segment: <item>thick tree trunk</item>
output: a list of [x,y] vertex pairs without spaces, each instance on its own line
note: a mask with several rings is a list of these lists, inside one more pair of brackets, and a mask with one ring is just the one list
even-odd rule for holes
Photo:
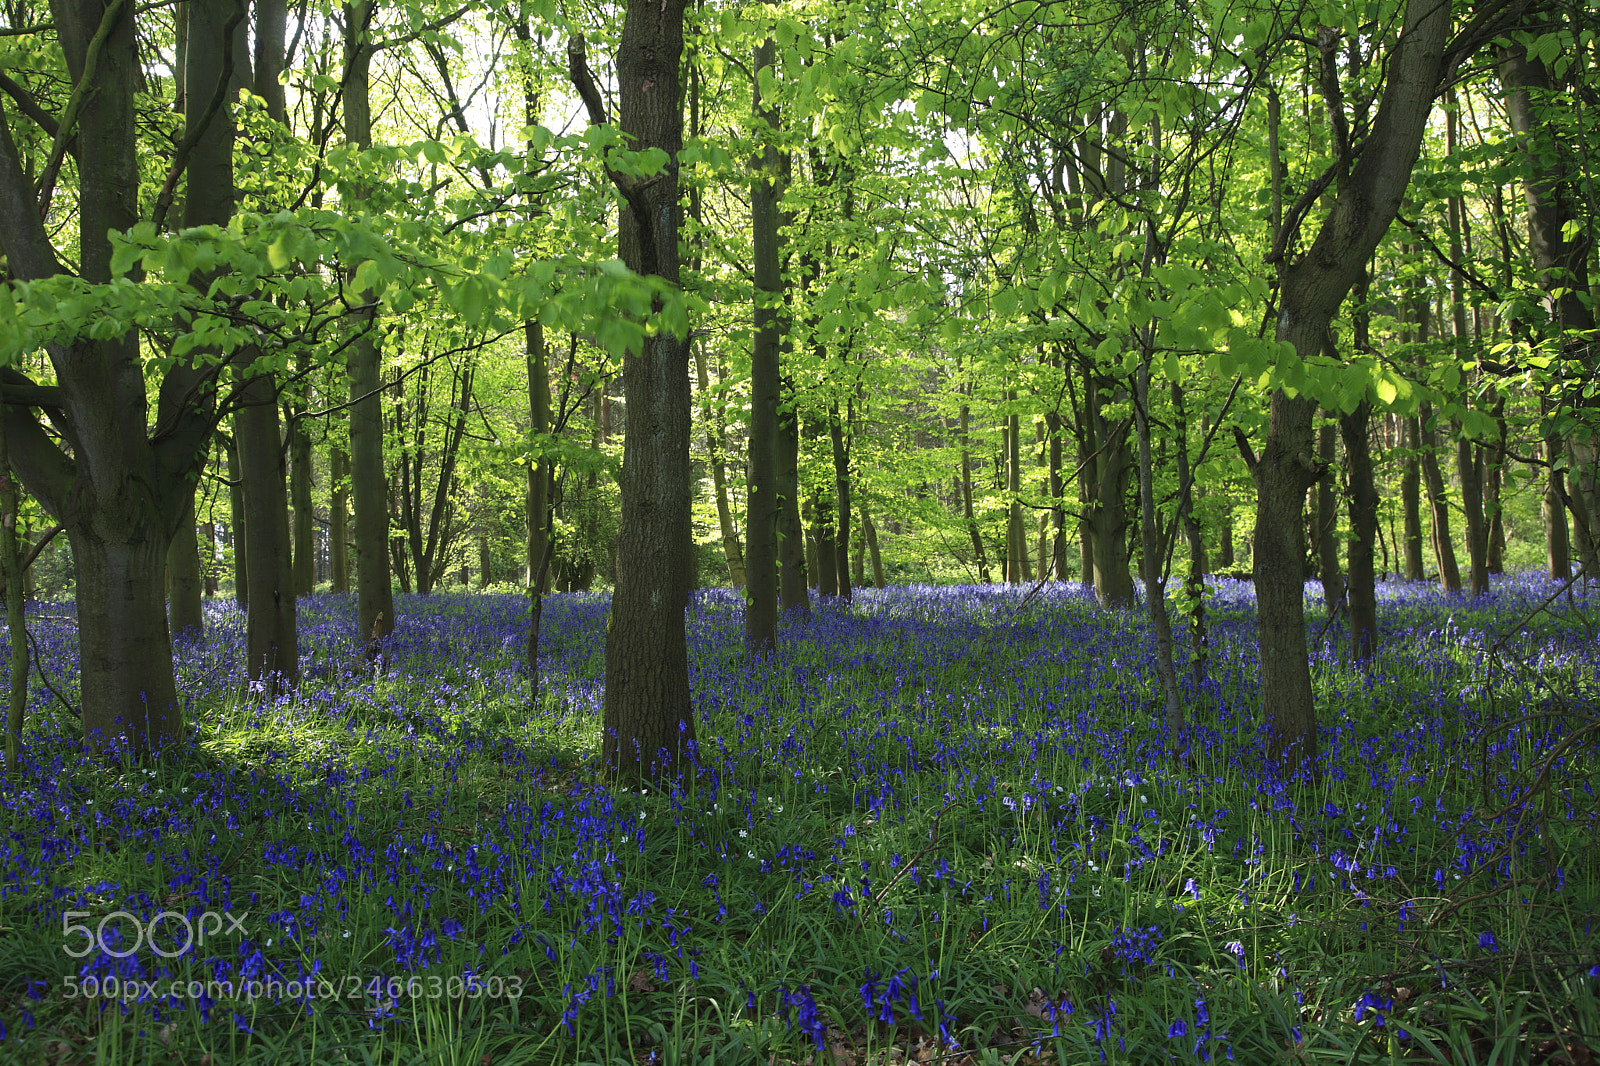
[[182,716],[176,693],[162,586],[166,548],[170,539],[135,508],[103,508],[100,517],[110,530],[87,526],[68,527],[67,534],[73,550],[77,588],[77,618],[81,655],[82,714],[85,738],[100,747],[115,738],[144,739],[151,747],[174,741],[181,735]]
[[1091,464],[1094,470],[1092,503],[1087,512],[1089,532],[1093,542],[1093,574],[1096,597],[1102,608],[1128,608],[1135,604],[1127,544],[1127,482],[1133,468],[1127,440],[1129,427],[1126,420],[1113,425],[1098,408],[1092,416],[1100,423],[1096,436],[1101,446],[1099,454]]
[[[782,387],[780,360],[786,323],[783,318],[779,204],[782,194],[782,165],[777,148],[768,141],[754,163],[756,171],[751,183],[751,203],[755,296],[749,427],[746,521],[747,529],[745,644],[750,659],[773,653],[778,609],[779,449],[778,410]],[[753,105],[757,120],[774,129],[777,125],[776,111],[763,105],[758,80],[753,87]],[[773,68],[775,45],[769,37],[755,49],[756,71]]]
[[1374,558],[1378,527],[1379,496],[1373,476],[1370,438],[1371,404],[1363,400],[1352,413],[1340,417],[1340,429],[1344,444],[1349,487],[1349,512],[1351,535],[1348,550],[1348,571],[1347,596],[1352,657],[1355,662],[1369,661],[1377,651],[1377,624]]
[[194,523],[193,490],[189,489],[190,502],[168,548],[166,560],[166,578],[169,603],[169,623],[171,635],[176,639],[199,641],[204,639],[203,589],[204,583],[199,562],[199,546]]
[[198,545],[201,562],[201,571],[204,597],[209,598],[214,597],[218,591],[216,556],[216,523],[208,520],[200,526],[200,540]]
[[[356,558],[357,634],[369,659],[375,660],[385,639],[394,628],[395,614],[390,567],[389,512],[383,454],[384,444],[380,390],[381,355],[377,345],[373,310],[358,315],[354,327],[362,333],[348,348],[350,472]],[[366,148],[371,144],[370,67],[373,51],[370,29],[374,6],[372,0],[356,0],[346,9],[344,49],[344,115],[346,140],[355,148]],[[352,189],[352,199],[359,202],[365,195],[364,190]],[[366,294],[355,294],[356,301],[366,303]]]
[[[1499,77],[1506,92],[1506,106],[1516,143],[1530,177],[1523,184],[1528,231],[1528,254],[1549,297],[1554,327],[1561,331],[1563,347],[1580,364],[1594,365],[1592,331],[1596,324],[1589,281],[1590,238],[1593,230],[1579,212],[1595,208],[1580,191],[1579,179],[1585,172],[1580,150],[1563,143],[1554,124],[1543,120],[1539,108],[1559,106],[1549,94],[1554,87],[1545,63],[1528,55],[1524,44],[1514,44],[1500,49]],[[1574,494],[1575,512],[1589,519],[1600,514],[1600,444],[1585,434],[1569,440],[1574,469],[1567,487]],[[1594,578],[1597,561],[1592,527],[1581,557],[1588,578]],[[1575,402],[1591,409],[1596,401],[1585,396]],[[1576,532],[1581,542],[1584,536],[1582,522]]]
[[[642,350],[625,354],[623,375],[627,409],[616,578],[606,642],[603,760],[620,779],[656,778],[682,770],[696,738],[690,699],[685,615],[692,571],[690,508],[692,489],[689,447],[691,400],[686,339],[662,332],[643,340]],[[658,149],[666,154],[667,168],[647,183],[632,187],[621,215],[619,241],[622,260],[635,272],[679,284],[677,155],[682,146],[682,101],[679,82],[684,0],[628,0],[616,63],[621,131],[637,149]]]
[[[1290,232],[1281,233],[1273,256],[1279,260],[1280,294],[1277,340],[1292,344],[1301,360],[1309,363],[1325,346],[1332,319],[1392,221],[1402,201],[1440,81],[1450,73],[1443,59],[1451,12],[1432,0],[1409,0],[1403,24],[1386,58],[1387,82],[1361,154],[1344,177],[1309,249],[1291,265],[1280,260]],[[1305,494],[1317,474],[1312,427],[1317,403],[1302,393],[1292,397],[1280,387],[1271,397],[1267,435],[1253,472],[1259,494],[1253,558],[1258,602],[1262,709],[1268,724],[1268,753],[1289,767],[1307,766],[1315,760],[1318,744],[1304,621],[1301,530]],[[1334,84],[1338,76],[1330,51],[1324,55],[1323,83]]]

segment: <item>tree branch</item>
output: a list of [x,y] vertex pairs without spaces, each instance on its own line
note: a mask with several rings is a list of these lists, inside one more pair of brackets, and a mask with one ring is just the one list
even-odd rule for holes
[[157,231],[161,230],[174,198],[178,180],[186,169],[193,150],[225,103],[232,83],[234,63],[233,44],[235,31],[243,17],[244,9],[242,5],[223,28],[223,58],[217,86],[198,122],[191,128],[186,130],[184,138],[177,147],[155,204],[152,219]]
[[38,200],[41,219],[47,213],[54,186],[66,149],[66,141],[70,138],[89,86],[93,81],[101,50],[121,16],[125,0],[109,0],[98,28],[87,46],[82,74],[74,87],[61,117],[49,158],[40,179]]

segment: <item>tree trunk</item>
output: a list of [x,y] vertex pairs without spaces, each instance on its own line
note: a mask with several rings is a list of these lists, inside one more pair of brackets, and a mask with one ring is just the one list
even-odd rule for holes
[[1129,420],[1112,423],[1105,415],[1099,388],[1091,390],[1089,417],[1095,421],[1099,452],[1090,465],[1093,470],[1091,506],[1087,510],[1089,531],[1093,541],[1093,575],[1097,600],[1104,608],[1127,608],[1135,605],[1127,548],[1127,482],[1134,466],[1128,448]]
[[817,587],[819,596],[835,597],[838,591],[837,551],[834,502],[826,492],[820,492],[813,499],[812,512],[817,561]]
[[1325,609],[1331,618],[1343,607],[1345,597],[1344,579],[1340,569],[1339,547],[1333,469],[1335,458],[1335,428],[1332,423],[1324,422],[1318,429],[1318,464],[1323,472],[1317,483],[1317,506],[1315,512],[1317,518],[1316,545],[1320,582],[1323,589]]
[[848,604],[852,593],[849,558],[852,504],[851,496],[850,455],[851,444],[846,426],[841,422],[839,408],[834,403],[829,411],[829,429],[835,478],[836,502],[835,556],[834,565],[837,596]]
[[1405,580],[1410,581],[1421,581],[1426,578],[1422,550],[1422,530],[1420,512],[1421,482],[1421,423],[1417,416],[1403,418],[1404,444],[1405,455],[1402,460],[1401,489],[1401,503],[1403,518],[1402,536]]
[[872,570],[874,588],[881,589],[886,587],[884,571],[876,528],[875,524],[870,514],[864,511],[863,520],[866,542]]
[[1174,663],[1174,643],[1166,604],[1163,568],[1166,554],[1158,531],[1149,411],[1149,384],[1150,340],[1147,329],[1143,341],[1144,350],[1136,375],[1135,419],[1137,427],[1142,572],[1146,605],[1156,641],[1156,670],[1163,695],[1168,748],[1178,753],[1184,746],[1184,714]]
[[1554,462],[1560,454],[1561,444],[1559,437],[1550,434],[1543,442],[1546,465],[1543,470],[1544,486],[1541,504],[1541,511],[1547,551],[1547,573],[1552,579],[1565,580],[1571,577],[1571,543],[1565,498],[1564,471]]
[[[374,310],[358,315],[354,326],[361,334],[348,348],[350,474],[356,556],[357,632],[369,660],[376,660],[384,639],[393,631],[395,615],[389,553],[389,515],[384,464],[384,432],[380,391],[380,354],[376,339]],[[346,8],[344,48],[344,116],[346,141],[361,150],[371,145],[370,66],[374,48],[369,31],[374,9],[373,0],[356,0]],[[365,189],[354,188],[349,192],[354,203],[365,199]],[[368,303],[368,294],[356,293],[354,301]]]
[[16,479],[11,469],[4,424],[8,419],[4,406],[0,404],[0,572],[4,581],[9,656],[5,767],[7,774],[14,774],[19,766],[20,748],[28,690],[29,651],[25,627],[24,584],[17,538],[18,496]]
[[332,590],[345,594],[350,591],[349,558],[349,525],[348,518],[349,462],[347,451],[342,441],[330,432],[329,447],[330,515],[329,530],[329,548]]
[[[696,737],[690,696],[685,614],[692,571],[690,508],[692,492],[689,440],[692,402],[686,340],[663,331],[644,339],[640,351],[625,353],[623,376],[627,410],[616,578],[606,642],[603,762],[622,780],[653,779],[682,770]],[[619,242],[623,263],[636,272],[679,284],[677,155],[682,146],[682,99],[679,82],[684,0],[628,0],[616,63],[621,132],[637,150],[660,149],[668,161],[662,173],[639,186],[623,178],[628,202],[620,213]]]
[[[713,478],[714,494],[718,513],[719,529],[731,585],[738,592],[747,588],[747,569],[739,533],[733,521],[727,485],[725,447],[724,404],[712,400],[703,344],[691,341],[700,391],[702,416],[706,429],[708,454]],[[775,615],[776,571],[775,564],[771,567]]]
[[1020,499],[1021,485],[1020,418],[1014,407],[1017,397],[1016,391],[1010,391],[1005,396],[1014,409],[1006,416],[1003,427],[1005,454],[1006,488],[1008,497],[1007,548],[1005,581],[1017,585],[1027,580],[1026,536]]
[[249,573],[249,609],[247,615],[247,672],[251,680],[265,682],[269,693],[295,688],[299,680],[296,606],[289,546],[288,512],[277,403],[269,376],[258,375],[245,388],[234,420],[241,470],[245,486],[246,532],[251,554]]
[[228,441],[227,450],[230,503],[230,520],[229,525],[233,550],[234,592],[236,602],[242,610],[248,608],[248,582],[247,545],[245,531],[245,511],[243,478],[238,456],[237,437],[236,432]]
[[[747,531],[745,641],[747,654],[752,661],[774,651],[778,609],[779,447],[778,417],[782,383],[780,362],[785,328],[782,311],[784,287],[780,267],[779,202],[781,198],[783,170],[778,150],[769,138],[752,164],[751,205],[755,298],[748,442]],[[758,78],[753,86],[753,107],[758,122],[777,129],[776,110],[763,105]],[[772,70],[776,45],[769,37],[756,48],[755,61],[758,75],[762,69]]]
[[214,597],[218,591],[216,559],[215,549],[216,543],[216,523],[209,520],[201,525],[199,546],[202,565],[203,596],[207,598]]
[[[1528,253],[1552,308],[1553,327],[1561,333],[1563,349],[1580,365],[1593,365],[1591,330],[1595,328],[1588,272],[1592,229],[1579,212],[1595,208],[1579,190],[1581,152],[1563,144],[1554,124],[1543,120],[1537,108],[1559,106],[1549,93],[1555,87],[1543,61],[1529,56],[1523,43],[1500,48],[1499,73],[1513,134],[1529,177],[1523,181],[1528,231]],[[1580,515],[1600,516],[1600,448],[1593,437],[1585,435],[1569,439],[1574,468],[1569,484]],[[1581,558],[1588,578],[1593,580],[1597,561],[1592,527]],[[1585,408],[1595,406],[1592,397],[1576,401]],[[1585,539],[1581,522],[1577,531],[1580,542]],[[1548,554],[1558,555],[1552,542]],[[1553,531],[1555,523],[1547,519],[1547,527]]]
[[1357,663],[1373,659],[1377,649],[1377,625],[1374,562],[1380,500],[1373,476],[1370,440],[1371,404],[1363,400],[1352,413],[1340,417],[1340,430],[1344,442],[1349,498],[1348,507],[1351,529],[1348,551],[1348,569],[1347,598],[1352,658]]
[[204,584],[199,563],[199,548],[194,522],[193,490],[189,489],[190,502],[169,546],[166,559],[166,578],[169,601],[169,625],[172,638],[190,641],[204,640],[203,588]]
[[[1051,543],[1049,572],[1054,581],[1065,581],[1067,577],[1066,511],[1064,504],[1062,421],[1058,411],[1046,412],[1045,426],[1048,437],[1048,484],[1051,503],[1050,512]],[[1059,368],[1059,360],[1055,365]]]
[[[1283,262],[1281,250],[1293,233],[1281,233],[1272,257],[1279,264],[1280,292],[1277,340],[1292,344],[1301,361],[1309,363],[1326,345],[1330,323],[1394,217],[1403,199],[1440,80],[1451,73],[1442,57],[1451,14],[1432,0],[1408,0],[1404,23],[1386,58],[1387,81],[1362,153],[1344,177],[1309,249],[1292,264]],[[1258,603],[1262,709],[1268,724],[1268,753],[1292,768],[1312,764],[1318,745],[1304,622],[1301,531],[1305,493],[1316,475],[1312,426],[1317,402],[1301,393],[1292,397],[1280,387],[1271,396],[1268,428],[1261,455],[1252,468],[1259,495],[1253,557]],[[1323,59],[1323,84],[1337,84],[1331,46]]]
[[[302,418],[294,418],[289,428],[290,502],[293,512],[292,539],[292,575],[293,589],[297,597],[311,595],[315,589],[315,563],[316,559],[313,506],[313,460],[312,443]],[[303,415],[307,407],[303,400],[290,409]]]
[[[524,522],[526,581],[530,603],[530,624],[525,645],[525,661],[534,690],[540,685],[538,670],[542,603],[550,562],[548,557],[554,550],[552,524],[550,520],[550,495],[553,471],[551,462],[541,451],[527,467]],[[531,320],[524,323],[524,350],[531,432],[535,449],[543,449],[543,436],[550,431],[550,381],[547,347],[542,323]],[[536,693],[531,702],[538,702]]]
[[1450,520],[1446,488],[1438,459],[1438,450],[1431,406],[1422,404],[1419,422],[1421,429],[1421,467],[1423,480],[1429,501],[1432,530],[1432,539],[1441,587],[1447,592],[1456,593],[1461,592],[1461,578],[1450,530]]
[[[799,444],[799,421],[791,402],[786,409],[780,408],[777,420],[777,493],[779,510],[777,524],[778,555],[780,564],[780,602],[784,613],[794,613],[801,619],[809,618],[810,608],[808,590],[805,526],[801,521],[798,480]],[[793,398],[792,384],[785,381],[784,392]]]
[[1205,593],[1205,578],[1208,569],[1203,534],[1196,513],[1198,493],[1194,485],[1195,473],[1190,466],[1187,423],[1183,387],[1176,381],[1172,381],[1170,390],[1174,411],[1174,440],[1176,447],[1177,473],[1181,494],[1178,503],[1189,555],[1185,585],[1191,649],[1190,669],[1193,680],[1197,686],[1207,677],[1209,659],[1209,636],[1206,618]]
[[[974,555],[981,583],[987,584],[993,581],[987,565],[983,542],[975,516],[973,501],[969,426],[970,420],[970,407],[964,398],[959,411],[960,451],[960,477],[963,512],[966,525],[973,547]],[[877,554],[874,535],[868,539],[875,559]],[[963,396],[970,395],[970,386],[963,386]],[[880,572],[875,564],[875,576]],[[875,581],[878,587],[882,587],[881,581]]]

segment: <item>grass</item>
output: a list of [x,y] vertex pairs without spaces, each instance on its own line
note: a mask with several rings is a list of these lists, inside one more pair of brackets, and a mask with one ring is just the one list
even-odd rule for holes
[[[0,1061],[63,1063],[827,1063],[1460,1062],[1587,1062],[1600,1041],[1592,694],[1596,654],[1579,595],[1523,621],[1553,587],[1507,578],[1481,603],[1396,585],[1382,590],[1383,655],[1363,671],[1340,659],[1335,625],[1314,656],[1324,754],[1317,776],[1284,781],[1264,762],[1254,687],[1254,622],[1248,586],[1223,581],[1213,597],[1212,671],[1184,693],[1193,725],[1189,760],[1166,757],[1147,629],[1137,615],[1102,612],[1074,586],[1022,601],[1022,590],[906,588],[866,593],[783,628],[779,661],[745,666],[736,601],[721,593],[698,598],[690,617],[700,771],[671,793],[612,790],[596,774],[605,600],[556,596],[546,608],[544,703],[531,711],[516,663],[526,605],[513,596],[409,598],[382,676],[360,665],[351,603],[330,595],[301,604],[307,678],[295,697],[262,704],[238,678],[243,620],[229,604],[211,604],[207,645],[178,649],[193,738],[165,760],[110,767],[77,751],[35,692],[25,764],[0,784]],[[74,655],[71,613],[51,608],[31,621],[58,689]],[[182,952],[185,920],[210,934]]]

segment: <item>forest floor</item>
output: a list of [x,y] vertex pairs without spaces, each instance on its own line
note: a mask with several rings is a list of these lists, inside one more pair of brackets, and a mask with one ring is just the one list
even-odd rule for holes
[[209,642],[178,649],[192,740],[165,760],[108,767],[69,742],[76,652],[70,607],[39,605],[30,621],[57,697],[36,682],[25,764],[0,782],[0,1063],[716,1063],[984,1063],[1329,1062],[1592,1063],[1600,1049],[1600,817],[1594,593],[1539,581],[1504,578],[1478,602],[1393,583],[1380,588],[1381,656],[1363,672],[1351,666],[1309,587],[1322,753],[1316,776],[1281,781],[1263,760],[1250,586],[1223,580],[1214,591],[1208,676],[1184,691],[1192,731],[1185,758],[1169,756],[1147,624],[1139,613],[1100,611],[1078,586],[870,589],[782,627],[777,661],[746,666],[737,598],[700,592],[689,617],[700,772],[671,794],[608,789],[597,774],[606,600],[553,596],[545,611],[543,702],[531,710],[519,663],[528,605],[516,596],[407,597],[381,674],[361,663],[351,601],[323,595],[300,604],[306,676],[297,696],[268,702],[242,684],[243,617],[230,602],[208,606]]

